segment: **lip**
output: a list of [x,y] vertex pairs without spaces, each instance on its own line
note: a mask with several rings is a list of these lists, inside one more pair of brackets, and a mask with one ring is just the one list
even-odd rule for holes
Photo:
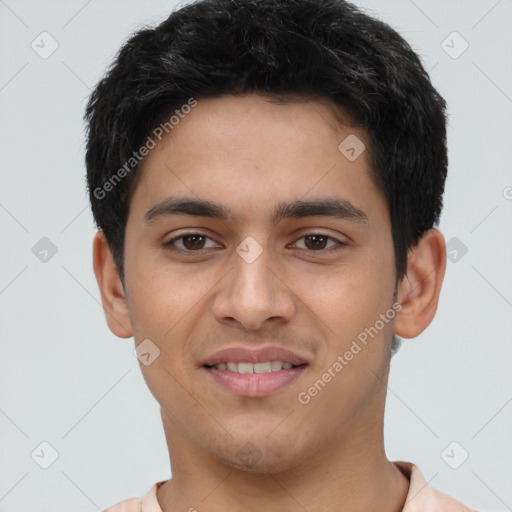
[[204,366],[199,369],[205,371],[214,381],[225,389],[236,395],[250,397],[260,397],[267,396],[289,385],[298,378],[307,369],[307,363],[302,366],[295,367],[288,369],[283,369],[278,371],[260,374],[243,374],[211,368]]
[[309,362],[306,359],[286,349],[275,346],[262,347],[254,349],[238,346],[223,349],[204,359],[200,364],[202,366],[213,366],[220,363],[235,362],[245,362],[256,363],[278,361],[288,362],[295,366]]

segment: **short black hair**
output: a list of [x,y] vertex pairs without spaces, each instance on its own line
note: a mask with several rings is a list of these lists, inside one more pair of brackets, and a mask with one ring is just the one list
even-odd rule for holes
[[119,51],[108,71],[92,92],[85,113],[87,128],[86,162],[88,190],[95,222],[105,235],[121,278],[124,282],[124,240],[130,200],[141,165],[133,156],[156,127],[177,109],[199,99],[256,92],[280,102],[293,101],[297,95],[330,99],[333,106],[348,114],[353,123],[365,129],[370,142],[371,177],[384,193],[389,209],[395,255],[396,281],[406,273],[408,250],[416,245],[423,233],[439,223],[448,162],[446,143],[446,103],[433,86],[418,56],[401,36],[387,24],[368,15],[344,0],[199,0],[183,6],[154,28],[144,28],[132,35]]

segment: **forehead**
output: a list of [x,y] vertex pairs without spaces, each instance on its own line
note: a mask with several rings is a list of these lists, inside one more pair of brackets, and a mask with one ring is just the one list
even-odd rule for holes
[[267,208],[275,211],[275,205],[287,200],[296,200],[314,196],[327,196],[349,200],[354,207],[364,210],[377,201],[380,208],[384,199],[370,176],[369,140],[364,130],[348,123],[342,125],[343,115],[328,99],[301,99],[278,103],[258,94],[247,94],[240,96],[226,96],[198,100],[197,105],[179,116],[179,120],[145,158],[132,200],[135,207],[141,203],[147,209],[169,196],[197,197],[226,205],[235,216],[246,217]]

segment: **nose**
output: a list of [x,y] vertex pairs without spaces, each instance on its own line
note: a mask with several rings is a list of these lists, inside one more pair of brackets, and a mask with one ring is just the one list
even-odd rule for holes
[[215,297],[213,304],[213,314],[219,322],[252,330],[261,330],[270,322],[281,322],[285,323],[293,317],[296,307],[293,293],[279,265],[276,261],[272,260],[268,251],[264,250],[253,262],[245,261],[237,252],[233,254],[233,268],[220,283],[221,288]]

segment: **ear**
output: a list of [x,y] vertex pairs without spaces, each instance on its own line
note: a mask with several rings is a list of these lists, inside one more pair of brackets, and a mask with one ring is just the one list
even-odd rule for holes
[[398,286],[397,299],[402,306],[395,318],[394,331],[396,335],[405,338],[412,338],[418,336],[431,322],[436,312],[443,279],[445,274],[446,266],[446,253],[444,237],[441,232],[434,228],[427,231],[419,241],[417,245],[409,251],[406,275],[402,278]]
[[102,231],[98,231],[95,236],[93,242],[93,265],[94,271],[101,295],[103,309],[105,313],[108,326],[112,333],[121,338],[130,338],[133,334],[124,289],[118,272],[114,262],[110,248]]

